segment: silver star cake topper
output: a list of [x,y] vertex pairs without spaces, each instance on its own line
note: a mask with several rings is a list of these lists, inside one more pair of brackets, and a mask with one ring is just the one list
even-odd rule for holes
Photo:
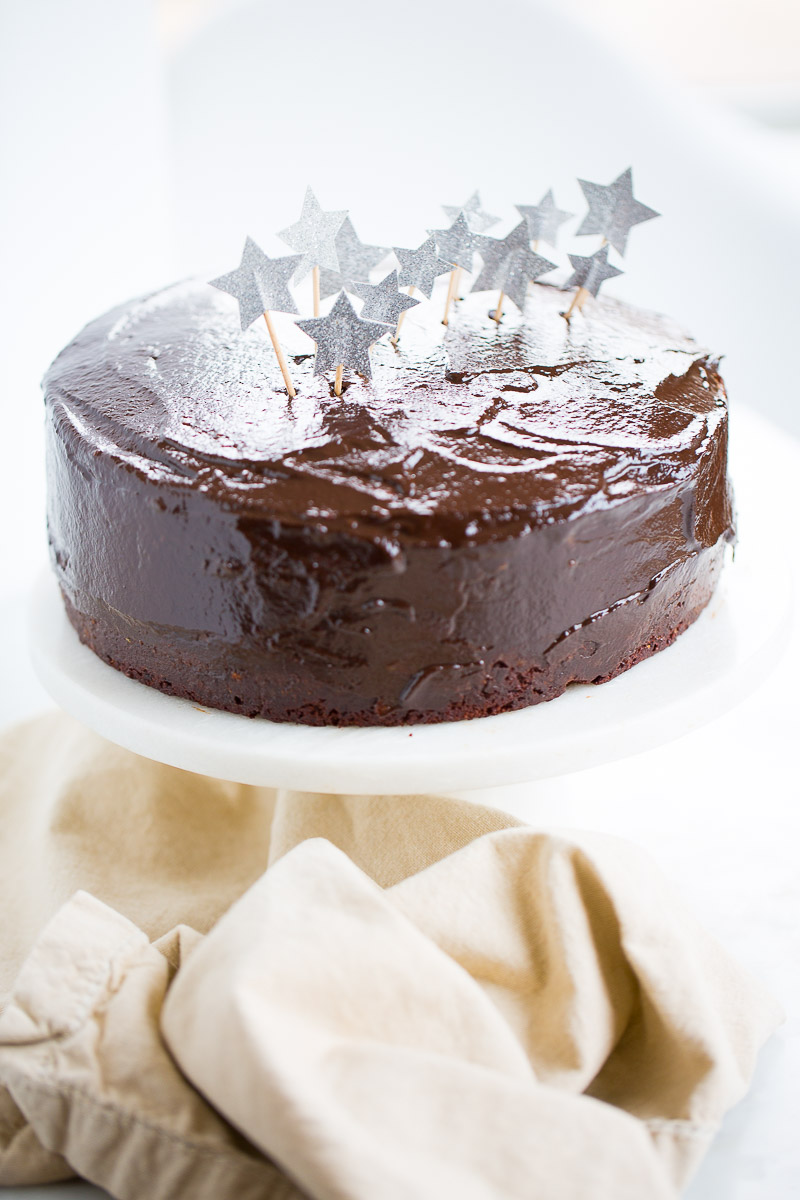
[[476,233],[482,233],[497,223],[500,219],[482,210],[479,193],[475,191],[461,207],[443,205],[443,209],[451,222],[456,220],[459,214],[463,212],[472,231]]
[[589,210],[577,232],[578,236],[600,234],[622,255],[624,255],[630,229],[635,225],[657,217],[659,213],[636,200],[633,195],[632,169],[628,168],[611,185],[599,185],[582,179],[578,180],[589,206]]
[[355,292],[364,302],[360,315],[362,319],[384,323],[392,327],[396,325],[401,313],[419,304],[420,301],[399,290],[397,272],[393,271],[388,274],[377,285],[355,284]]
[[320,298],[324,299],[343,290],[350,292],[355,295],[359,294],[357,289],[362,281],[348,277],[339,271],[332,271],[320,267],[319,276]]
[[602,283],[606,280],[625,273],[608,262],[608,255],[609,245],[605,244],[591,256],[568,255],[573,268],[573,274],[564,286],[568,289],[575,287],[582,288],[596,298]]
[[519,309],[523,308],[529,282],[536,279],[554,269],[556,265],[530,249],[526,221],[522,221],[503,239],[481,236],[478,240],[478,249],[483,259],[483,267],[473,286],[473,291],[495,290],[503,292]]
[[432,235],[415,250],[394,247],[394,251],[402,267],[398,277],[400,286],[416,287],[426,298],[430,299],[436,277],[452,272],[452,264],[444,261],[438,257],[435,239]]
[[247,236],[239,268],[210,281],[211,285],[235,297],[238,301],[242,330],[246,329],[267,311],[274,311],[297,314],[298,310],[287,285],[301,259],[299,254],[270,259],[251,238]]
[[339,271],[339,262],[335,241],[336,236],[347,216],[347,211],[323,211],[310,187],[307,187],[300,219],[279,233],[278,237],[301,254],[301,262],[295,273],[295,280],[300,281],[315,267],[323,267],[335,271]]
[[437,252],[442,259],[469,272],[473,271],[474,256],[478,246],[479,236],[470,229],[465,213],[461,211],[447,230],[429,229],[427,233],[435,239]]
[[515,206],[522,217],[527,221],[529,238],[535,241],[543,241],[552,246],[556,246],[559,226],[575,215],[564,210],[559,210],[556,206],[552,188],[543,197],[538,205],[519,205]]
[[339,269],[344,276],[353,281],[368,281],[370,273],[390,252],[389,248],[363,243],[358,236],[348,215],[343,222],[335,238],[335,244],[339,262]]
[[367,379],[372,377],[369,347],[389,330],[387,323],[364,320],[356,314],[346,293],[342,290],[329,314],[324,317],[301,320],[295,323],[317,343],[314,370],[314,375],[323,375],[340,367],[351,370]]

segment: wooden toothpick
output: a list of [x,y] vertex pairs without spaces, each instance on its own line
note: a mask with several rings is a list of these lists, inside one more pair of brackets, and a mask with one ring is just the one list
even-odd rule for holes
[[[397,346],[399,339],[400,331],[403,321],[408,310],[404,310],[400,315],[398,319],[394,336],[390,340],[392,345]],[[413,285],[409,287],[408,294],[409,296],[413,296],[416,290]]]
[[290,398],[295,398],[296,394],[288,368],[285,356],[273,325],[269,311],[264,311],[264,317],[268,331],[279,365]]
[[342,394],[343,368],[343,364],[339,364],[336,368],[334,387],[335,396],[340,397]]
[[573,297],[570,305],[566,313],[564,314],[566,319],[569,320],[572,314],[577,309],[580,313],[586,300],[590,294],[589,290],[584,287],[579,287]]
[[454,267],[450,275],[445,307],[442,323],[447,326],[449,322],[449,310],[452,303],[456,297],[460,281],[461,267]]
[[320,313],[320,270],[319,266],[314,266],[312,273],[313,285],[313,307],[314,317],[319,317]]
[[495,310],[493,316],[495,323],[499,325],[502,315],[502,308],[504,297],[504,293],[502,290],[499,295]]
[[271,312],[297,313],[295,302],[288,285],[301,260],[300,254],[271,258],[264,253],[252,239],[247,237],[239,268],[211,281],[211,285],[235,297],[238,302],[242,330],[247,329],[263,315],[271,342],[290,398],[296,395],[286,360],[271,318]]

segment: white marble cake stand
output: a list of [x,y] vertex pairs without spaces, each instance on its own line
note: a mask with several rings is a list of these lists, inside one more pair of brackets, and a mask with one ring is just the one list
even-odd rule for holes
[[176,767],[237,782],[319,792],[396,794],[485,788],[565,774],[636,753],[681,736],[726,711],[763,680],[782,652],[790,620],[790,584],[775,554],[756,539],[750,539],[726,567],[717,593],[699,620],[670,647],[602,686],[572,686],[555,701],[507,714],[468,721],[409,728],[318,728],[253,720],[163,695],[116,672],[83,646],[66,618],[54,580],[48,575],[37,584],[31,611],[33,662],[45,687],[61,707],[104,737],[139,754]]

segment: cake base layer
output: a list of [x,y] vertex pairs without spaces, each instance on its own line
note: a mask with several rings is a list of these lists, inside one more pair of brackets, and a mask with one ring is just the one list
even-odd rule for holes
[[727,406],[716,360],[664,318],[602,299],[578,318],[563,320],[564,295],[553,288],[532,286],[523,313],[508,313],[498,329],[480,293],[459,304],[444,337],[437,306],[409,315],[399,347],[379,343],[373,350],[373,381],[348,380],[340,397],[314,372],[308,345],[289,346],[298,394],[291,399],[272,371],[261,330],[241,333],[223,298],[204,285],[184,284],[131,304],[92,323],[56,360],[46,378],[49,532],[52,560],[70,618],[82,641],[116,669],[152,687],[206,706],[270,720],[318,725],[410,725],[481,717],[551,700],[570,684],[608,680],[670,642],[695,619],[712,594],[726,546],[735,535],[727,468]]
[[81,641],[108,664],[133,679],[162,692],[214,708],[275,721],[314,725],[359,726],[434,723],[488,716],[552,700],[572,684],[604,683],[668,646],[698,618],[714,592],[723,562],[723,543],[695,555],[654,579],[646,590],[624,598],[578,626],[563,631],[538,663],[495,661],[481,673],[465,671],[456,686],[449,671],[448,691],[458,691],[446,705],[430,708],[413,706],[389,708],[377,697],[351,696],[348,701],[334,679],[326,686],[318,680],[314,700],[308,698],[307,684],[284,670],[258,677],[231,658],[231,648],[216,639],[179,637],[176,632],[159,638],[112,610],[89,618],[63,596],[67,614]]

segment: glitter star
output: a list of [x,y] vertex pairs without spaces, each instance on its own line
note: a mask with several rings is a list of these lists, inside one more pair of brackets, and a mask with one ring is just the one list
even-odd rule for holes
[[335,271],[339,271],[339,261],[335,243],[336,236],[347,216],[347,211],[324,212],[321,208],[310,186],[306,191],[300,219],[277,235],[301,255],[301,262],[294,276],[297,281],[301,280],[316,266]]
[[324,299],[343,290],[350,292],[355,295],[359,294],[357,290],[360,282],[346,276],[338,271],[332,271],[320,267],[319,277],[320,283],[320,298]]
[[483,211],[480,206],[480,196],[476,190],[461,207],[449,206],[442,206],[448,218],[453,222],[463,212],[472,231],[476,233],[482,233],[499,222],[499,218]]
[[444,261],[437,256],[435,237],[431,236],[415,250],[394,247],[394,251],[400,261],[399,286],[412,286],[418,289],[426,298],[430,299],[436,277],[452,272],[452,264]]
[[635,225],[659,216],[658,212],[637,201],[633,196],[632,183],[632,169],[628,168],[610,185],[601,185],[578,179],[590,209],[576,233],[580,235],[601,234],[622,255],[624,255],[630,229]]
[[298,310],[287,285],[300,260],[301,255],[293,255],[270,259],[251,238],[247,237],[242,254],[240,266],[235,270],[210,281],[211,285],[235,297],[238,301],[242,329],[246,329],[267,311],[275,311],[296,314]]
[[530,249],[526,220],[522,221],[503,239],[480,236],[477,248],[483,259],[483,267],[473,286],[473,291],[495,290],[503,292],[519,309],[523,308],[529,282],[555,269],[555,264]]
[[376,285],[355,283],[355,293],[365,301],[360,315],[362,319],[380,322],[394,327],[403,311],[418,305],[420,301],[399,290],[397,272],[393,271]]
[[559,226],[569,219],[575,214],[560,210],[556,207],[552,190],[548,190],[538,205],[517,205],[516,207],[521,216],[527,221],[529,238],[536,241],[543,241],[555,248]]
[[608,262],[608,255],[609,245],[607,244],[590,256],[580,256],[569,254],[569,258],[573,268],[573,274],[564,286],[568,289],[575,287],[582,288],[589,292],[592,296],[596,297],[602,284],[606,280],[625,273]]
[[370,272],[390,253],[389,248],[371,245],[361,242],[349,218],[346,217],[334,239],[339,262],[339,269],[346,278],[355,281],[368,281]]
[[298,327],[310,336],[317,344],[314,369],[314,375],[322,375],[341,366],[368,379],[372,376],[369,347],[390,329],[387,324],[362,319],[356,314],[346,293],[341,291],[330,313],[326,317],[305,319],[297,322]]
[[478,247],[479,235],[470,230],[465,213],[461,211],[448,230],[428,230],[429,234],[435,239],[437,252],[443,260],[450,262],[455,267],[460,267],[471,273],[473,267],[474,255]]

